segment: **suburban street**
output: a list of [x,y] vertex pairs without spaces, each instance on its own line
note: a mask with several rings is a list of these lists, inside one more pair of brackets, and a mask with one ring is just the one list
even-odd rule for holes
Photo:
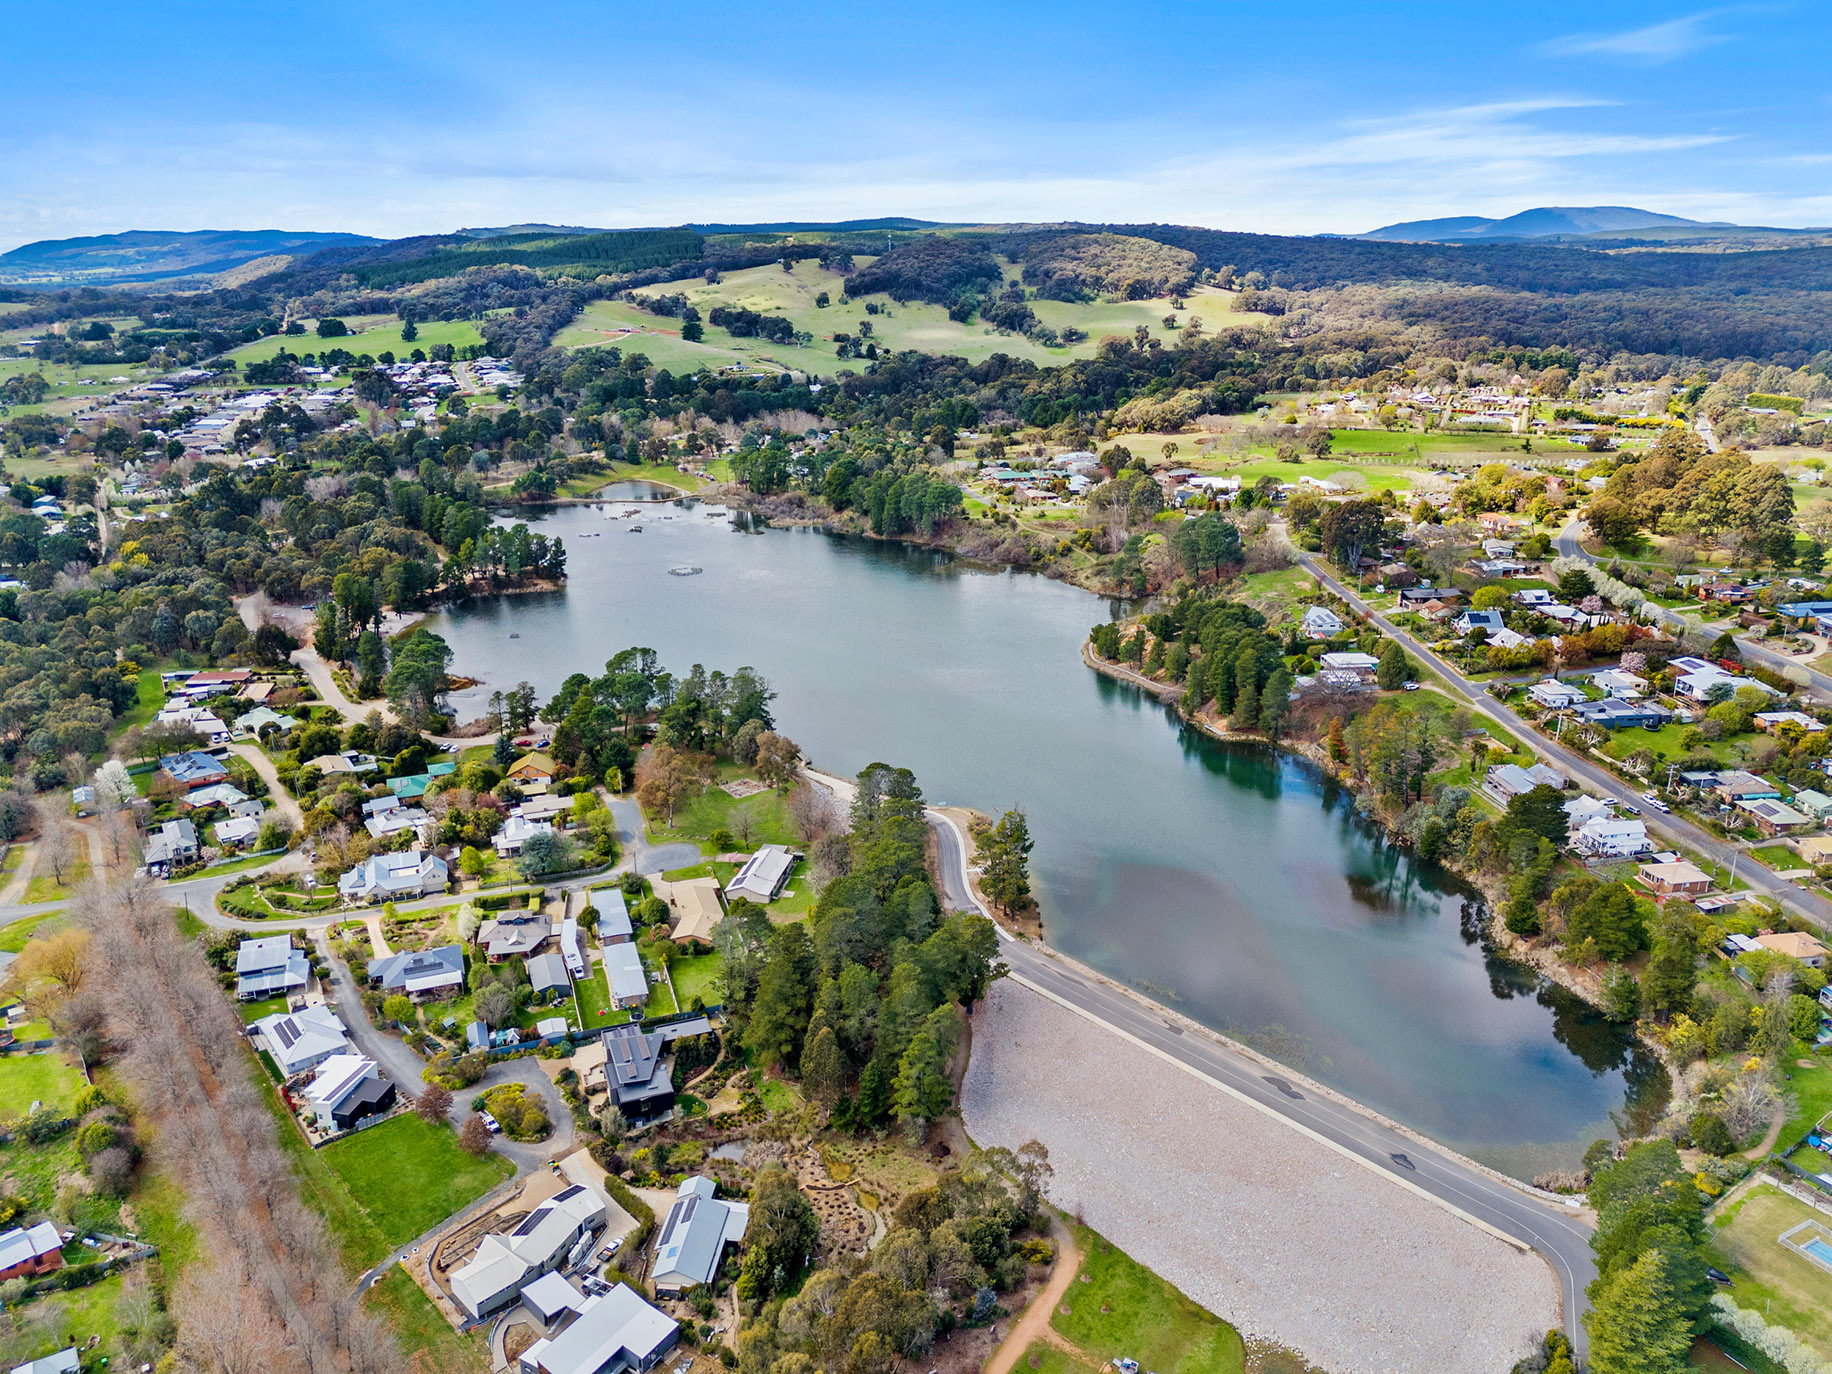
[[[1588,1305],[1583,1291],[1596,1275],[1588,1223],[1573,1210],[1552,1204],[1379,1121],[1355,1107],[1317,1093],[1280,1070],[1170,1018],[1161,1007],[1026,940],[1010,936],[1000,927],[1003,956],[1016,981],[1192,1070],[1259,1111],[1285,1121],[1401,1186],[1408,1186],[1542,1254],[1559,1278],[1567,1332],[1582,1354],[1588,1338],[1579,1318]],[[951,819],[932,809],[927,816],[938,841],[941,897],[948,908],[987,910],[973,894],[966,866],[965,838]]]
[[[1497,700],[1368,603],[1307,553],[1297,555],[1302,567],[1438,676],[1474,709],[1516,735],[1549,762],[1602,795],[1639,809],[1651,835],[1663,835],[1729,869],[1737,847],[1674,815],[1655,812],[1640,800],[1640,791],[1579,754],[1546,737],[1505,704]],[[1821,928],[1832,927],[1832,903],[1739,858],[1739,874],[1756,893],[1782,903]]]

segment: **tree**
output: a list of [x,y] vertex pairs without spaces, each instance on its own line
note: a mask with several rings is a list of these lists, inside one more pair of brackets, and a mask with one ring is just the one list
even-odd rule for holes
[[1639,1008],[1639,989],[1632,973],[1616,963],[1610,966],[1602,987],[1602,1009],[1609,1020],[1624,1023],[1635,1021]]
[[1549,784],[1538,784],[1524,793],[1519,793],[1510,798],[1504,818],[1498,823],[1497,830],[1506,840],[1521,833],[1536,835],[1558,845],[1565,841],[1567,834],[1567,817],[1564,811],[1564,795],[1560,789]]
[[698,772],[683,753],[666,743],[657,743],[642,768],[642,777],[638,787],[638,800],[647,810],[664,812],[667,824],[671,829],[676,807],[698,780]]
[[1325,510],[1319,522],[1319,534],[1323,544],[1339,567],[1352,572],[1357,568],[1365,548],[1378,542],[1384,529],[1387,510],[1375,501],[1358,499],[1332,505]]
[[798,746],[785,736],[766,730],[755,737],[755,768],[760,779],[774,787],[778,793],[784,793],[793,786],[798,776],[801,753]]
[[474,1010],[477,1018],[493,1029],[500,1027],[514,1011],[514,999],[509,989],[498,983],[492,982],[477,993],[474,1002]]
[[833,1027],[824,1025],[807,1041],[801,1060],[800,1073],[804,1091],[825,1110],[831,1112],[845,1092],[848,1078],[845,1056]]
[[1596,585],[1589,572],[1581,568],[1572,568],[1559,575],[1558,590],[1561,601],[1570,604],[1575,604],[1596,593]]
[[1274,742],[1279,738],[1290,712],[1290,698],[1293,682],[1290,672],[1281,665],[1268,679],[1260,695],[1258,726],[1261,733]]
[[517,868],[523,878],[532,879],[550,872],[561,871],[570,861],[569,846],[561,835],[551,830],[542,830],[527,837],[517,857]]
[[1584,1322],[1591,1337],[1589,1369],[1595,1374],[1673,1374],[1684,1369],[1686,1356],[1693,1340],[1690,1325],[1675,1299],[1665,1255],[1655,1248],[1643,1253],[1634,1264],[1603,1283]]
[[118,811],[133,805],[138,796],[134,783],[125,765],[115,758],[104,762],[96,772],[94,781],[99,805],[105,810]]
[[360,692],[366,699],[380,695],[386,674],[386,658],[385,647],[380,636],[373,629],[364,631],[358,640],[356,654],[360,677]]
[[430,1124],[439,1124],[444,1122],[451,1108],[453,1099],[451,1091],[439,1084],[431,1084],[422,1090],[414,1102],[415,1111]]
[[1601,883],[1571,914],[1567,920],[1566,943],[1574,947],[1593,940],[1598,957],[1619,963],[1645,944],[1647,918],[1652,906],[1621,882]]
[[1382,690],[1398,690],[1412,676],[1412,667],[1409,658],[1397,640],[1388,641],[1380,656],[1376,669],[1376,683]]
[[1007,917],[1029,905],[1030,892],[1028,858],[1033,846],[1025,813],[1015,809],[1006,812],[987,834],[980,846],[978,855],[982,870],[981,886],[993,903]]
[[1642,998],[1645,1005],[1655,1011],[1666,1014],[1683,1011],[1690,1006],[1697,977],[1696,953],[1688,923],[1675,913],[1663,918],[1656,930],[1649,959],[1641,981]]
[[460,1147],[473,1156],[481,1156],[489,1152],[492,1146],[492,1136],[480,1116],[474,1113],[466,1119],[459,1136]]
[[403,1025],[409,1024],[414,1019],[414,1005],[411,999],[405,995],[396,993],[390,996],[383,1002],[383,1013],[390,1020]]
[[1225,517],[1215,512],[1208,512],[1185,520],[1173,530],[1170,541],[1173,550],[1186,569],[1198,576],[1218,577],[1222,566],[1239,561],[1242,547],[1238,529]]

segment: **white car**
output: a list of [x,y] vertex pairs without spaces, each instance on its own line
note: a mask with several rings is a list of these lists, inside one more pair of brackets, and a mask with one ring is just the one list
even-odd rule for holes
[[488,1111],[478,1113],[488,1131],[493,1135],[500,1134],[501,1130],[500,1124]]
[[1656,810],[1662,813],[1670,813],[1670,807],[1655,794],[1651,792],[1642,795],[1641,799],[1646,802]]

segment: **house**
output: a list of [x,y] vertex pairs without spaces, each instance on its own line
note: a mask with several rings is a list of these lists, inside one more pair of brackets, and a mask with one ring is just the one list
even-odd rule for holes
[[1306,609],[1300,621],[1301,632],[1308,638],[1331,639],[1343,633],[1345,627],[1339,617],[1332,611],[1325,607],[1312,605]]
[[1512,514],[1494,511],[1488,511],[1478,514],[1478,522],[1485,531],[1496,532],[1505,532],[1524,528],[1524,521]]
[[1817,601],[1802,601],[1782,604],[1777,606],[1777,612],[1782,616],[1800,623],[1832,618],[1832,601],[1819,600]]
[[1639,879],[1659,898],[1699,895],[1709,890],[1712,885],[1711,877],[1692,863],[1685,861],[1645,863],[1637,869]]
[[1372,655],[1356,652],[1333,652],[1323,654],[1319,660],[1323,673],[1341,675],[1341,680],[1352,680],[1362,682],[1373,682],[1378,666],[1378,659]]
[[634,942],[625,942],[603,946],[603,961],[613,1005],[619,1008],[632,1009],[646,1004],[649,994],[649,987],[638,949]]
[[379,767],[375,756],[352,750],[347,750],[339,753],[318,756],[308,761],[304,766],[317,769],[325,775],[374,771]]
[[62,1253],[63,1239],[56,1225],[48,1220],[29,1227],[11,1229],[0,1233],[0,1281],[41,1275],[62,1267],[64,1263]]
[[1771,697],[1781,696],[1777,690],[1752,678],[1739,676],[1726,672],[1716,664],[1695,658],[1673,659],[1669,666],[1686,669],[1675,681],[1674,690],[1676,694],[1701,703],[1711,700],[1713,691],[1721,685],[1726,685],[1731,693],[1746,687],[1753,688]]
[[1549,709],[1563,709],[1588,700],[1586,694],[1575,686],[1553,679],[1547,679],[1528,687],[1527,694],[1533,701]]
[[364,824],[368,832],[376,838],[382,838],[405,831],[421,832],[422,828],[431,825],[432,817],[421,808],[398,805],[398,798],[393,798],[397,805],[380,810],[366,818]]
[[1578,703],[1571,708],[1573,717],[1593,726],[1612,731],[1634,727],[1656,730],[1668,722],[1672,715],[1666,709],[1649,702],[1633,702],[1611,698],[1598,701],[1586,701]]
[[676,1105],[671,1077],[672,1059],[664,1052],[671,1038],[660,1030],[647,1030],[632,1022],[608,1029],[599,1040],[575,1053],[573,1063],[580,1076],[581,1089],[589,1095],[608,1091],[609,1098],[629,1121],[649,1121],[668,1112]]
[[71,1346],[53,1354],[41,1357],[24,1365],[14,1367],[10,1374],[80,1374],[81,1365],[77,1349]]
[[154,724],[163,727],[187,727],[213,745],[227,743],[230,738],[230,730],[207,707],[185,704],[164,707],[155,718]]
[[625,895],[619,887],[591,890],[586,895],[591,908],[596,913],[598,939],[604,945],[627,942],[633,938],[633,924],[629,915]]
[[485,1236],[471,1259],[450,1275],[451,1290],[459,1305],[473,1318],[479,1318],[507,1306],[517,1298],[525,1286],[542,1275],[558,1269],[582,1238],[602,1228],[606,1218],[605,1204],[589,1189],[575,1183],[536,1206],[507,1234],[493,1233]]
[[1759,833],[1766,837],[1773,837],[1811,824],[1810,818],[1778,800],[1764,798],[1738,801],[1735,807],[1752,818]]
[[553,936],[552,925],[546,917],[530,913],[517,914],[483,922],[478,931],[477,941],[484,945],[488,962],[497,963],[512,957],[531,955]]
[[399,800],[413,800],[424,796],[430,786],[433,776],[428,771],[416,774],[403,776],[386,780],[386,785]]
[[1419,609],[1434,601],[1446,603],[1461,599],[1461,591],[1453,587],[1435,588],[1427,585],[1402,589],[1399,594],[1399,604],[1402,609]]
[[1567,629],[1583,629],[1604,623],[1606,616],[1588,614],[1575,607],[1555,602],[1548,602],[1533,607],[1534,612],[1557,622]]
[[339,891],[343,901],[355,903],[373,903],[410,897],[434,895],[445,892],[449,883],[449,871],[445,860],[432,852],[408,851],[375,855],[345,872],[339,880]]
[[386,993],[402,992],[418,1001],[462,991],[465,984],[464,950],[461,945],[451,944],[426,950],[395,954],[371,961],[367,968],[368,983]]
[[726,1246],[741,1242],[748,1225],[749,1205],[716,1199],[714,1180],[693,1175],[679,1185],[676,1198],[659,1232],[650,1279],[657,1296],[677,1297],[693,1287],[709,1284],[719,1266]]
[[201,751],[190,751],[185,753],[161,756],[160,768],[177,783],[188,790],[218,784],[227,780],[227,770],[211,755]]
[[519,1374],[650,1374],[676,1346],[679,1336],[679,1323],[647,1302],[634,1288],[620,1283],[605,1292],[583,1299],[570,1323],[556,1335],[538,1340],[519,1356]]
[[238,738],[258,737],[269,726],[283,732],[294,729],[299,723],[295,718],[277,712],[263,706],[239,716],[233,723],[233,734]]
[[519,854],[527,840],[538,834],[554,834],[554,827],[551,823],[531,821],[522,815],[512,813],[501,828],[492,838],[491,842],[500,856],[511,857]]
[[511,765],[507,771],[508,778],[519,783],[550,783],[558,771],[559,765],[549,756],[540,752],[534,752],[524,756]]
[[1825,967],[1828,951],[1826,945],[1812,935],[1798,932],[1760,933],[1753,939],[1764,948],[1797,960],[1808,967],[1817,969]]
[[286,1079],[315,1067],[334,1055],[351,1051],[344,1023],[331,1007],[324,1005],[307,1006],[297,1012],[272,1014],[253,1023],[249,1029],[263,1041],[267,1051]]
[[1553,603],[1555,595],[1547,588],[1523,588],[1514,592],[1511,597],[1516,603],[1529,608],[1536,608]]
[[309,959],[304,951],[293,947],[290,935],[280,935],[244,940],[237,949],[235,972],[237,976],[236,998],[243,1001],[257,1000],[289,992],[307,985],[310,974]]
[[558,953],[550,952],[530,957],[525,963],[535,1001],[544,1001],[571,996],[571,984],[564,961]]
[[1488,642],[1490,646],[1505,649],[1516,649],[1535,643],[1536,639],[1505,627],[1490,634]]
[[1497,631],[1506,628],[1501,613],[1496,610],[1467,610],[1457,616],[1453,623],[1453,627],[1459,635],[1468,635],[1479,629],[1491,635]]
[[1798,834],[1789,838],[1788,842],[1800,857],[1804,864],[1815,867],[1832,864],[1832,836]]
[[1513,764],[1503,764],[1489,769],[1483,783],[1483,790],[1504,807],[1514,797],[1530,791],[1537,786],[1546,785],[1562,790],[1567,784],[1567,778],[1545,764],[1537,764],[1525,769]]
[[1809,789],[1798,792],[1791,800],[1791,805],[1814,820],[1823,822],[1832,816],[1832,797],[1815,790]]
[[144,865],[149,872],[163,876],[169,874],[173,869],[195,861],[200,854],[197,832],[192,822],[185,818],[163,823],[158,831],[149,837],[144,853]]
[[670,884],[669,906],[677,915],[671,937],[678,942],[696,941],[710,943],[714,931],[723,918],[724,910],[720,900],[720,890],[717,878],[703,877]]
[[522,1306],[535,1317],[543,1330],[559,1326],[568,1314],[576,1314],[583,1305],[586,1296],[559,1272],[553,1271],[542,1275],[523,1287],[520,1295]]
[[1759,730],[1771,733],[1778,733],[1785,727],[1797,728],[1804,733],[1818,733],[1825,729],[1824,724],[1803,712],[1791,711],[1761,712],[1753,715],[1753,722]]
[[727,902],[743,897],[763,905],[773,901],[782,890],[796,861],[796,856],[783,845],[765,844],[748,858],[724,889]]
[[233,784],[223,782],[212,785],[196,788],[179,799],[179,804],[188,809],[194,810],[212,806],[233,807],[250,800],[247,794]]
[[255,675],[250,668],[205,670],[190,675],[185,681],[184,690],[191,693],[208,692],[220,692],[234,690],[252,681]]
[[1775,784],[1742,770],[1726,770],[1716,774],[1711,788],[1723,801],[1734,804],[1745,801],[1763,799],[1779,799],[1781,792]]
[[306,1104],[322,1118],[328,1116],[337,1130],[348,1130],[359,1121],[392,1105],[396,1095],[395,1085],[381,1077],[374,1061],[354,1052],[331,1055],[322,1062],[302,1095]]
[[257,817],[235,817],[219,821],[215,827],[215,838],[218,846],[225,849],[241,848],[256,842],[262,824]]
[[1650,851],[1652,847],[1643,822],[1637,819],[1622,819],[1599,815],[1583,823],[1571,836],[1572,846],[1580,852],[1594,857],[1610,859],[1629,858]]
[[1495,578],[1507,578],[1518,577],[1530,570],[1530,565],[1511,558],[1491,558],[1474,563],[1474,568],[1486,577]]
[[1611,697],[1623,700],[1637,700],[1646,694],[1648,686],[1647,679],[1619,669],[1606,669],[1593,674],[1591,678],[1592,683]]
[[1609,816],[1614,814],[1614,805],[1609,800],[1585,794],[1581,794],[1565,803],[1562,809],[1566,815],[1568,828],[1579,827],[1594,817],[1601,815]]

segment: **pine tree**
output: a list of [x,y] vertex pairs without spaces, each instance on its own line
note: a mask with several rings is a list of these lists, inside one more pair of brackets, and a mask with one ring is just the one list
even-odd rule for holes
[[1341,717],[1331,717],[1328,729],[1328,756],[1334,762],[1341,763],[1347,760],[1346,742],[1344,738]]
[[1594,1296],[1592,1309],[1584,1319],[1592,1340],[1588,1368],[1594,1374],[1676,1374],[1683,1369],[1692,1338],[1690,1327],[1673,1296],[1665,1257],[1657,1250],[1648,1250],[1630,1267],[1606,1282]]
[[1012,810],[1005,813],[989,833],[981,847],[982,887],[996,906],[1007,916],[1026,905],[1030,896],[1028,876],[1028,856],[1033,846],[1025,815],[1021,810]]
[[1276,740],[1281,734],[1290,710],[1289,696],[1293,680],[1288,670],[1281,666],[1269,678],[1262,694],[1259,709],[1259,728],[1269,739]]
[[801,1059],[800,1074],[803,1086],[809,1096],[830,1112],[845,1092],[847,1076],[847,1068],[837,1035],[831,1026],[824,1025],[808,1040]]
[[1259,720],[1259,694],[1251,677],[1247,677],[1241,684],[1235,698],[1234,708],[1230,717],[1232,728],[1239,731],[1250,731],[1257,728]]
[[1202,659],[1190,661],[1184,680],[1185,693],[1181,704],[1186,714],[1193,715],[1200,711],[1207,701],[1207,686]]
[[1376,683],[1382,690],[1398,690],[1411,676],[1411,663],[1398,641],[1389,641],[1379,658],[1376,670]]

